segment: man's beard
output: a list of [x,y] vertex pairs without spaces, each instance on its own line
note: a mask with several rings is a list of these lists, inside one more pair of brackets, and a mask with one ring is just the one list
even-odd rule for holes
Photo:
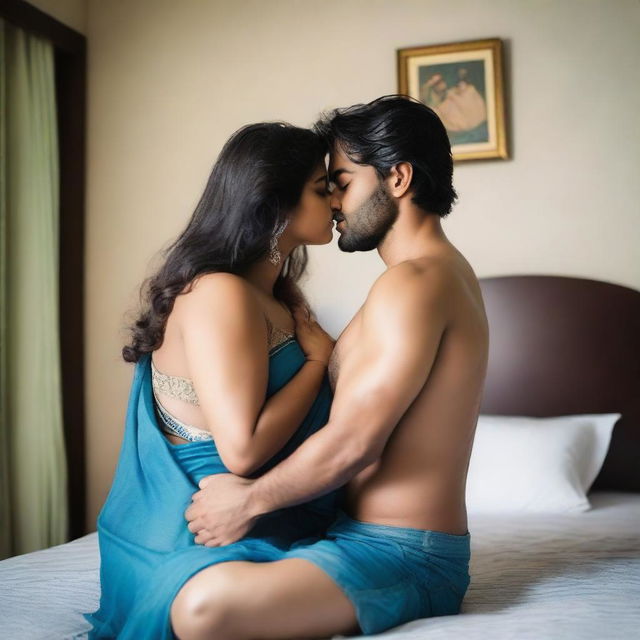
[[380,244],[398,217],[398,205],[394,198],[390,195],[384,182],[381,182],[369,198],[357,209],[349,215],[338,241],[338,245],[341,250],[346,252],[367,251],[374,249]]

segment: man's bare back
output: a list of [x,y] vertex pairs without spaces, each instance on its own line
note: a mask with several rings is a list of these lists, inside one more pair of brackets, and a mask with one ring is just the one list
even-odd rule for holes
[[[429,377],[414,401],[394,429],[379,460],[358,473],[347,485],[347,514],[362,521],[464,534],[467,530],[465,499],[465,482],[486,371],[488,351],[488,324],[477,279],[469,263],[454,246],[448,243],[439,256],[411,260],[417,271],[437,270],[440,277],[445,278],[451,302],[450,316]],[[338,383],[341,369],[348,366],[351,350],[363,348],[359,332],[361,315],[367,305],[367,301],[339,336],[329,366],[329,376],[334,392]]]

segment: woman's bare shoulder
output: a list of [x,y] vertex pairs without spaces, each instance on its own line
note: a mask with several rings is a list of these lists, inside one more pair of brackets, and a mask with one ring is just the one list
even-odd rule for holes
[[187,321],[194,316],[199,316],[203,314],[223,312],[240,318],[259,317],[261,307],[251,286],[245,279],[238,275],[226,272],[217,272],[202,274],[193,279],[185,288],[183,293],[177,297],[174,307],[177,316],[182,322]]

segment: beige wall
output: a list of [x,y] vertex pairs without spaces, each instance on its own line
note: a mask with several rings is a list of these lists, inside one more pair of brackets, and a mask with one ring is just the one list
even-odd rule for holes
[[[155,252],[179,231],[191,215],[222,142],[243,123],[281,118],[308,126],[321,109],[366,101],[396,90],[395,48],[489,37],[505,38],[513,159],[459,164],[454,173],[460,201],[443,225],[451,240],[466,254],[480,276],[533,273],[571,275],[600,279],[640,288],[640,181],[640,97],[636,67],[640,54],[640,4],[634,0],[432,0],[218,1],[186,0],[88,0],[87,31],[89,42],[89,112],[87,266],[87,379],[89,530],[107,493],[119,450],[132,368],[121,360],[123,314],[135,301],[138,286]],[[377,254],[341,254],[335,244],[311,248],[311,274],[306,286],[322,324],[336,336],[365,297],[369,284],[383,269]]]

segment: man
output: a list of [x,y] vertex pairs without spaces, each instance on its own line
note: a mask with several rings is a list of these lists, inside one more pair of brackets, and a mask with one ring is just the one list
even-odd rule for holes
[[340,235],[339,248],[348,252],[376,249],[388,268],[374,283],[364,304],[338,338],[328,369],[334,395],[329,422],[286,459],[256,481],[227,474],[205,477],[185,514],[197,542],[210,546],[227,545],[244,536],[260,515],[309,500],[347,483],[345,509],[322,538],[299,541],[277,561],[265,563],[231,562],[208,567],[191,578],[178,593],[171,610],[172,625],[179,638],[307,638],[350,633],[372,634],[419,617],[458,613],[467,586],[470,543],[465,504],[465,482],[486,371],[488,348],[488,327],[479,285],[470,265],[444,234],[441,224],[457,196],[452,184],[452,159],[446,131],[436,114],[423,104],[403,96],[385,96],[370,103],[336,111],[315,126],[330,142],[331,205]]

